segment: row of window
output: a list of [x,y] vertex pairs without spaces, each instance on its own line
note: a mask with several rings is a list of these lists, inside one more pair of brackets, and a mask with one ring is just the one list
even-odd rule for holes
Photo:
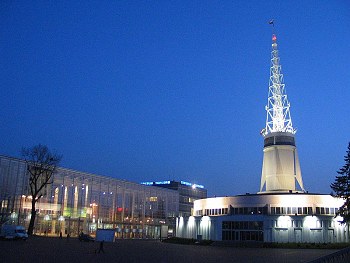
[[231,215],[242,215],[259,214],[267,214],[268,209],[267,209],[266,205],[265,207],[231,207]]
[[263,229],[263,221],[223,221],[222,224],[222,229],[224,230],[228,230],[232,229],[237,230],[259,230]]
[[[316,207],[315,210],[311,207],[270,207],[270,215],[334,215],[338,212],[338,208],[321,207]],[[268,206],[263,207],[231,207],[229,212],[227,208],[205,209],[203,214],[203,210],[197,210],[195,213],[196,216],[202,216],[225,215],[229,214],[234,215],[246,215],[259,214],[268,215]]]
[[[253,230],[257,231],[259,230],[263,230],[264,225],[263,221],[222,221],[222,232],[238,231],[245,230],[243,231]],[[304,227],[303,220],[272,220],[268,223],[268,227],[285,228],[293,227],[296,228],[300,228]],[[312,228],[319,228],[326,227],[330,228],[334,227],[334,221],[330,220],[312,220],[307,222],[305,226]],[[231,239],[224,239],[227,240],[231,240]],[[237,239],[232,239],[233,240]]]
[[[227,215],[228,213],[228,208],[217,208],[213,209],[205,209],[204,212],[204,216],[221,215]],[[195,213],[196,216],[203,216],[203,210],[197,210]]]
[[329,214],[334,215],[338,212],[338,208],[321,207],[320,207],[316,207],[316,214],[322,215],[325,214]]
[[271,207],[270,213],[273,215],[314,215],[312,214],[321,215],[334,215],[338,212],[338,208],[321,207],[316,207],[315,211],[314,212],[312,207]]
[[273,215],[297,215],[295,214],[304,215],[311,215],[313,214],[313,210],[312,207],[271,207],[270,213]]
[[225,241],[263,241],[263,231],[235,231],[223,230],[222,233],[222,240]]
[[205,209],[203,214],[203,210],[197,210],[195,213],[196,216],[200,216],[225,215],[229,214],[234,215],[241,215],[260,214],[267,214],[267,207],[241,207],[235,208],[231,207],[230,212],[228,208],[206,209]]
[[334,221],[330,220],[312,220],[306,223],[305,223],[301,220],[271,220],[269,224],[269,227],[286,228],[292,227],[297,228],[307,227],[312,228],[319,228],[326,227],[331,228],[335,227]]

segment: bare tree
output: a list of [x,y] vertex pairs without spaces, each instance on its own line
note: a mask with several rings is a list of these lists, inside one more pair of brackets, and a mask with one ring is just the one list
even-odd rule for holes
[[33,230],[36,216],[36,204],[43,195],[44,190],[48,185],[53,183],[53,175],[57,168],[62,156],[50,152],[47,146],[39,144],[30,148],[22,148],[22,155],[24,158],[27,165],[27,172],[29,176],[29,184],[31,196],[31,217],[28,229],[28,233],[29,235],[33,234]]

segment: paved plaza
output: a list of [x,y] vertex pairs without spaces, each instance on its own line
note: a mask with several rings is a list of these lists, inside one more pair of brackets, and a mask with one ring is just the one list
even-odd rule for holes
[[76,262],[109,262],[124,263],[153,262],[162,263],[211,262],[215,263],[228,262],[255,262],[282,263],[307,262],[318,258],[322,256],[336,252],[338,250],[306,249],[282,249],[260,248],[246,248],[228,247],[210,246],[182,245],[165,243],[155,240],[118,240],[114,243],[105,243],[104,246],[105,253],[95,253],[99,246],[99,242],[80,242],[77,238],[64,239],[45,237],[31,237],[26,241],[0,241],[0,254],[1,262]]

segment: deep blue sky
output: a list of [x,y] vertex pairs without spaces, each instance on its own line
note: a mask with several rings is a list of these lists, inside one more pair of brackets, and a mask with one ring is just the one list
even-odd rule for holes
[[267,23],[271,17],[276,20],[276,30],[285,82],[290,101],[293,123],[298,129],[296,137],[305,188],[312,192],[330,193],[329,184],[333,181],[337,171],[344,163],[343,159],[350,136],[350,1],[321,1],[0,1],[0,154],[19,157],[21,148],[41,143],[63,155],[62,166],[69,168],[138,182],[169,179],[184,180],[205,185],[211,195],[231,195],[258,191],[261,177],[263,139],[258,133],[265,125],[271,46],[271,28]]

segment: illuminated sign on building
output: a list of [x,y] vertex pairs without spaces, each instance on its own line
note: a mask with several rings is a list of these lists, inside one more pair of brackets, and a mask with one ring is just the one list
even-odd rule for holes
[[[171,183],[171,181],[167,180],[165,181],[148,182],[141,182],[141,184],[146,185],[151,185],[149,186],[156,185],[170,185]],[[180,184],[188,186],[194,188],[199,188],[204,189],[204,186],[203,185],[195,184],[190,183],[185,181],[180,181]]]
[[146,185],[153,185],[153,182],[141,182],[141,184]]
[[141,184],[146,185],[159,185],[170,184],[170,181],[158,181],[156,182],[141,182]]
[[194,184],[184,181],[179,182],[183,185],[189,186],[195,188],[204,188],[204,186],[203,185],[195,184]]
[[157,185],[166,184],[170,184],[170,181],[159,181],[154,183]]

